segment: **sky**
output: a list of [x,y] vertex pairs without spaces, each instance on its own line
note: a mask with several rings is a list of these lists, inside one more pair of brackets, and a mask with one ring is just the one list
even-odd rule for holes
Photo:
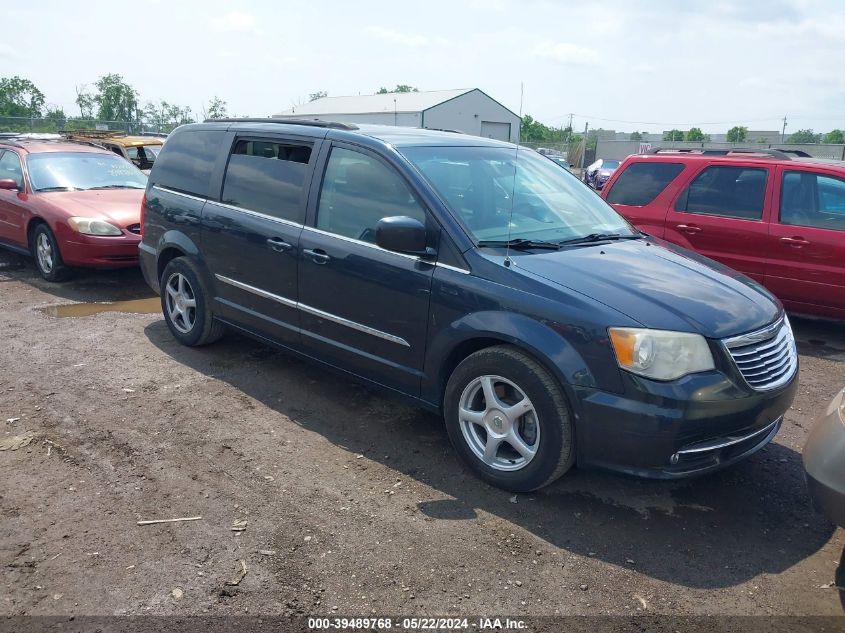
[[650,131],[696,126],[711,134],[739,124],[754,130],[780,130],[786,115],[788,132],[809,127],[820,133],[845,126],[845,83],[843,79],[845,4],[840,0],[607,0],[551,1],[545,0],[303,1],[148,0],[66,1],[36,0],[4,7],[4,32],[0,42],[0,77],[18,75],[32,80],[46,96],[47,103],[62,106],[68,115],[77,114],[76,90],[107,73],[118,73],[139,92],[141,102],[164,100],[191,108],[198,114],[215,94],[227,102],[230,115],[267,116],[308,100],[308,95],[321,90],[335,96],[373,93],[381,87],[409,84],[421,90],[479,88],[516,113],[520,111],[553,126],[565,125],[573,113],[573,127]]

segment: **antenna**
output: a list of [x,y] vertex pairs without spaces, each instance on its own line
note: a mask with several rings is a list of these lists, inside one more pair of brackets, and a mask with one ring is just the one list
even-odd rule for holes
[[524,89],[524,83],[520,83],[520,104],[519,113],[520,123],[518,131],[514,165],[514,174],[512,183],[511,202],[511,206],[508,221],[508,234],[506,250],[506,255],[504,261],[505,267],[510,267],[512,263],[509,254],[511,235],[511,229],[515,198],[515,188],[518,164],[518,158],[521,139],[521,129],[523,109]]

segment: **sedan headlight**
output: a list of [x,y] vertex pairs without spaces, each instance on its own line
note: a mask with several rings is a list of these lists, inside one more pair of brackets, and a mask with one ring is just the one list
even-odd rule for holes
[[110,223],[103,220],[81,217],[72,217],[68,219],[68,223],[73,230],[86,235],[103,236],[119,236],[123,234],[122,230]]
[[641,376],[658,380],[673,380],[689,374],[714,369],[714,361],[709,347],[705,339],[701,335],[689,333],[633,328],[609,328],[609,333],[618,364],[621,368]]

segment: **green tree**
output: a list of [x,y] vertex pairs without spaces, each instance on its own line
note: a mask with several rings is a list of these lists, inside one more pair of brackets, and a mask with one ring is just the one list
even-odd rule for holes
[[0,78],[0,116],[21,117],[40,117],[45,101],[44,95],[30,80],[17,76]]
[[643,139],[643,135],[639,131],[635,131],[630,134],[629,139],[629,140],[634,141],[642,141]]
[[845,143],[845,135],[841,129],[835,129],[830,132],[826,133],[824,137],[823,142],[829,144],[841,144]]
[[215,95],[209,103],[208,109],[205,118],[210,119],[219,119],[227,117],[227,102]]
[[788,137],[788,143],[814,143],[818,142],[818,135],[816,135],[812,129],[799,129]]
[[97,118],[109,121],[137,121],[140,117],[140,113],[138,101],[138,94],[132,86],[125,82],[121,75],[113,73],[103,76],[94,83],[98,93],[93,97],[97,107]]
[[664,141],[684,141],[684,132],[676,129],[672,129],[672,130],[665,132],[663,138]]
[[64,111],[62,107],[55,105],[48,105],[44,113],[44,118],[51,119],[60,120],[64,120],[68,118]]
[[696,127],[692,127],[686,134],[686,140],[693,142],[701,142],[705,141],[705,136],[701,129]]
[[92,95],[85,89],[88,87],[84,84],[80,86],[75,86],[75,88],[77,95],[75,102],[80,109],[80,119],[92,119],[95,105],[94,96]]
[[321,90],[314,93],[309,94],[309,102],[311,102],[328,96],[326,91]]
[[727,131],[727,142],[737,143],[746,141],[748,131],[747,127],[741,126],[736,126]]
[[390,90],[384,87],[382,87],[378,90],[376,94],[403,93],[418,92],[417,88],[409,85],[403,84],[398,84],[394,89]]

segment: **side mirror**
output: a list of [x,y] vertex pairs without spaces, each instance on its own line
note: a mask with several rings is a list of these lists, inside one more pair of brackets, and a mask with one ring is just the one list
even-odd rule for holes
[[7,178],[3,179],[0,179],[0,190],[12,190],[17,191],[20,189],[17,182],[14,179]]
[[426,247],[426,228],[419,220],[406,216],[393,216],[380,219],[376,227],[376,244],[383,249],[403,253],[421,255],[431,255]]

